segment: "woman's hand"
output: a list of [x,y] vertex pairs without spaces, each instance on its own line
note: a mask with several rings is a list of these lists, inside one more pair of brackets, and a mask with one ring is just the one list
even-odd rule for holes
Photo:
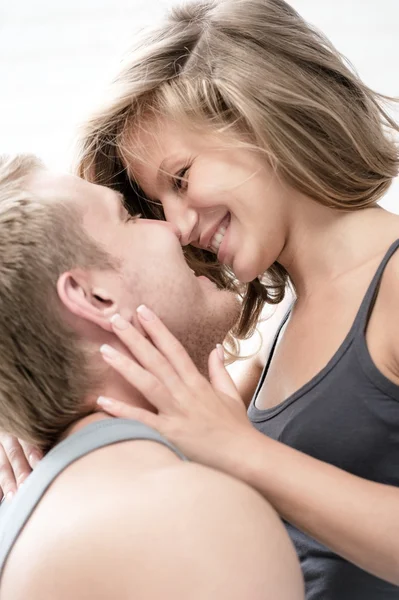
[[31,445],[24,442],[6,433],[0,432],[0,497],[10,501],[18,488],[25,480],[42,457],[41,453]]
[[127,323],[113,317],[114,331],[131,352],[132,359],[108,348],[102,349],[105,360],[148,399],[159,410],[157,414],[112,400],[98,402],[105,410],[115,416],[137,419],[156,429],[178,447],[187,457],[235,476],[255,488],[271,503],[282,518],[347,560],[378,577],[399,585],[398,567],[399,541],[397,521],[399,501],[399,488],[366,480],[323,462],[268,437],[255,430],[247,419],[245,409],[216,351],[210,353],[209,364],[210,384],[199,372],[181,345],[157,318],[141,306],[138,310],[141,325],[154,345]]
[[[234,461],[242,459],[245,443],[250,444],[254,431],[246,415],[246,409],[223,363],[223,351],[220,345],[209,356],[209,381],[201,375],[184,348],[157,317],[147,308],[143,306],[137,310],[140,322],[151,342],[117,314],[112,318],[113,331],[129,350],[132,359],[106,345],[101,348],[104,359],[157,409],[158,414],[108,398],[99,398],[98,403],[103,409],[114,416],[138,420],[157,430],[180,449],[188,458],[219,469],[229,471],[234,470]],[[228,458],[229,468],[225,463]]]

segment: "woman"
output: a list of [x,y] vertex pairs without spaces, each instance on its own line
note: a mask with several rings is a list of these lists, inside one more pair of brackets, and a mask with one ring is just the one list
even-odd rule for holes
[[247,416],[242,403],[215,352],[209,357],[213,386],[198,374],[186,354],[150,311],[140,310],[140,320],[152,343],[136,345],[129,327],[118,332],[136,360],[116,359],[110,363],[136,385],[143,368],[150,372],[142,391],[158,409],[158,415],[130,409],[111,399],[98,400],[111,414],[139,419],[158,429],[192,459],[239,477],[260,491],[283,517],[301,560],[309,600],[367,600],[399,598],[399,342],[399,218],[376,206],[398,172],[398,149],[393,139],[399,128],[383,107],[384,98],[365,86],[328,41],[282,0],[222,0],[190,4],[175,10],[159,28],[147,34],[130,56],[110,90],[109,100],[88,123],[83,137],[79,172],[84,178],[122,190],[131,211],[169,220],[178,228],[190,265],[219,284],[243,293],[243,310],[235,335],[243,337],[253,330],[264,303],[280,302],[289,283],[295,291],[295,303],[281,326]]

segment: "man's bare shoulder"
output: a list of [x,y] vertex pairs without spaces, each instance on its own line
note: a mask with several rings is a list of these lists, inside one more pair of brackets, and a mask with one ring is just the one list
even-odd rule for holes
[[[258,494],[240,482],[205,467],[177,460],[167,464],[160,466],[147,468],[131,477],[127,467],[122,478],[119,465],[118,476],[110,481],[105,479],[96,487],[86,482],[76,486],[62,505],[44,506],[43,518],[53,521],[53,528],[47,527],[43,538],[38,519],[30,542],[20,546],[18,559],[7,574],[9,580],[20,576],[20,565],[30,565],[23,582],[9,595],[2,595],[1,600],[29,598],[35,600],[82,598],[154,600],[167,597],[202,600],[220,597],[266,599],[263,587],[265,576],[255,565],[259,554],[266,558],[270,540],[276,535],[279,541],[272,549],[273,556],[283,553],[294,574],[297,565],[295,554],[277,516]],[[285,596],[283,590],[281,598],[302,598],[300,593],[296,596]],[[301,578],[298,567],[296,586]]]
[[[113,523],[115,530],[133,498],[136,504],[150,484],[150,480],[164,469],[183,466],[184,462],[171,450],[165,445],[153,441],[136,439],[108,445],[87,454],[72,464],[56,478],[39,503],[19,537],[10,555],[3,575],[0,598],[17,598],[16,584],[18,589],[22,582],[20,576],[20,564],[24,565],[25,578],[31,587],[34,581],[40,584],[39,572],[46,573],[62,565],[56,561],[65,558],[67,567],[68,553],[65,553],[65,545],[90,552],[90,546],[101,540],[101,533],[103,522]],[[129,513],[129,519],[125,526],[133,525],[138,513],[137,509]],[[13,590],[12,594],[4,595],[9,585]],[[22,592],[21,597],[28,597]],[[39,592],[38,598],[43,598]]]

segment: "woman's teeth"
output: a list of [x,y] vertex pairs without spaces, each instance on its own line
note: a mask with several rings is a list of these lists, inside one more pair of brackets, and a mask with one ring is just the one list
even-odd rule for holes
[[230,214],[227,214],[226,216],[210,241],[209,248],[217,254],[225,234],[230,222]]
[[220,227],[214,235],[212,239],[210,244],[210,248],[216,252],[218,251],[222,241],[226,232],[226,227]]

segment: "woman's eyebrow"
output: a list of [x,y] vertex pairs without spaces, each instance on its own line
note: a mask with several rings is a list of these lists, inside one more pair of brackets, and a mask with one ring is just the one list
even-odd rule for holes
[[165,168],[168,161],[168,159],[164,159],[161,163],[159,167],[157,172],[156,181],[158,185],[162,184],[168,176],[167,172]]

